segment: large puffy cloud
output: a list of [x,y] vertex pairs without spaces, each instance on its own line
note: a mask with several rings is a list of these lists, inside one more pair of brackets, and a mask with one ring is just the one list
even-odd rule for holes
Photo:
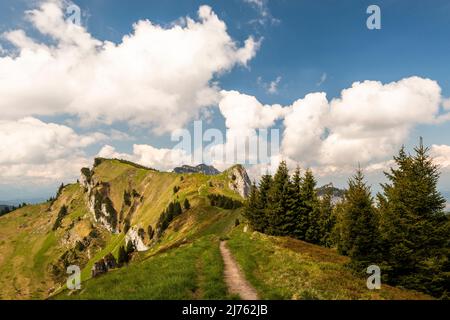
[[46,123],[34,118],[29,117],[16,121],[0,120],[0,164],[4,165],[21,163],[24,164],[41,164],[66,157],[75,153],[80,153],[83,148],[102,140],[106,139],[105,135],[100,133],[96,133],[85,135],[79,135],[70,128],[66,126],[52,123]]
[[46,123],[34,118],[29,117],[18,120],[0,120],[0,175],[3,183],[27,183],[31,180],[40,181],[50,181],[67,179],[77,176],[80,168],[88,162],[84,152],[84,148],[108,138],[104,134],[96,132],[84,135],[77,134],[74,130],[66,126],[52,123]]
[[305,98],[298,100],[290,107],[291,111],[285,118],[284,122],[285,128],[282,148],[285,155],[291,158],[304,161],[317,159],[319,147],[322,142],[322,136],[325,132],[324,124],[326,123],[329,107],[328,102],[324,93],[313,93],[305,96]]
[[181,127],[196,115],[200,109],[214,104],[218,98],[218,89],[214,83],[215,76],[227,71],[237,65],[245,65],[255,55],[259,44],[250,37],[241,48],[228,34],[226,26],[208,6],[201,6],[198,12],[198,22],[189,18],[183,19],[184,23],[165,28],[146,20],[135,23],[133,34],[124,36],[120,44],[95,39],[85,29],[64,20],[62,1],[50,0],[42,3],[39,8],[28,12],[26,17],[39,32],[51,38],[54,44],[39,43],[26,35],[23,30],[15,30],[5,33],[4,37],[17,47],[19,53],[0,58],[0,68],[2,75],[0,79],[0,109],[4,118],[17,119],[26,116],[52,115],[66,113],[78,116],[85,122],[100,121],[111,123],[115,121],[125,121],[152,126],[159,133],[168,132]]
[[222,91],[219,106],[220,111],[225,118],[225,124],[228,129],[236,130],[259,129],[273,126],[276,120],[284,116],[285,112],[281,105],[262,105],[255,97],[237,92],[238,91]]
[[365,165],[384,161],[396,153],[401,144],[405,142],[411,129],[418,124],[430,124],[437,120],[442,99],[440,86],[434,81],[417,77],[411,77],[387,84],[375,81],[355,82],[352,87],[342,91],[341,97],[328,102],[323,94],[308,95],[305,99],[297,101],[292,107],[292,112],[285,117],[285,124],[286,128],[283,139],[283,152],[288,156],[298,160],[302,159],[316,164],[341,167],[349,165],[354,167],[358,162]]

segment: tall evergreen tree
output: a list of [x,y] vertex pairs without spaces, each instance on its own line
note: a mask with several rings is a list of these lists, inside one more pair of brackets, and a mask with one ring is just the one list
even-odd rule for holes
[[189,200],[186,198],[184,201],[184,206],[185,210],[189,210],[191,206]]
[[424,146],[421,139],[419,146],[414,149],[415,153],[412,157],[406,153],[403,147],[394,159],[397,166],[386,173],[389,183],[383,185],[383,195],[379,195],[380,202],[381,226],[384,248],[384,259],[390,268],[388,272],[388,280],[393,284],[427,292],[439,296],[449,296],[450,270],[449,218],[444,214],[445,200],[437,189],[440,174],[437,166],[433,162],[429,154],[429,149]]
[[147,229],[148,236],[151,241],[154,238],[155,232],[152,226],[150,224]]
[[305,174],[301,188],[301,196],[303,203],[302,218],[300,222],[300,229],[304,234],[304,240],[314,243],[319,243],[321,237],[320,234],[320,224],[319,220],[320,218],[319,205],[318,198],[316,192],[316,181],[312,172],[309,168],[305,173]]
[[320,235],[319,244],[327,247],[331,247],[333,243],[332,235],[332,231],[334,227],[336,218],[335,220],[334,207],[332,201],[332,191],[330,188],[324,195],[320,200],[319,206],[320,218],[319,216]]
[[378,220],[373,204],[373,200],[369,186],[367,186],[364,180],[364,176],[361,169],[358,169],[355,175],[349,181],[349,186],[346,192],[343,207],[341,226],[340,242],[338,248],[343,253],[349,255],[352,260],[352,264],[355,269],[361,272],[365,272],[367,267],[373,264],[380,264],[379,255],[379,243]]
[[268,233],[272,235],[288,235],[289,231],[293,229],[293,223],[287,213],[289,208],[288,205],[289,200],[290,180],[289,173],[286,162],[282,161],[279,166],[275,175],[274,176],[272,185],[269,191],[268,216],[268,220],[269,224],[268,229]]
[[174,206],[173,216],[175,217],[181,214],[182,214],[182,209],[181,204],[177,201],[175,201]]
[[259,222],[259,228],[261,232],[268,232],[269,222],[268,208],[269,202],[269,193],[273,183],[273,176],[267,173],[262,176],[259,186],[258,191],[257,209],[259,216],[258,220]]
[[128,241],[126,245],[126,251],[128,255],[130,255],[136,250],[133,242],[132,241]]
[[294,225],[291,231],[291,236],[295,237],[299,239],[304,239],[306,231],[306,220],[307,216],[305,215],[304,204],[303,198],[301,193],[302,191],[302,179],[300,167],[297,167],[293,175],[291,180],[290,191],[290,195],[288,201],[288,206],[290,210],[294,220]]
[[247,219],[254,230],[261,232],[263,232],[264,216],[263,217],[264,209],[260,207],[259,191],[257,187],[255,182],[253,182],[250,191],[248,198],[245,204],[244,211],[244,215]]
[[119,247],[118,256],[118,261],[117,261],[119,265],[122,265],[128,262],[128,255],[123,245]]

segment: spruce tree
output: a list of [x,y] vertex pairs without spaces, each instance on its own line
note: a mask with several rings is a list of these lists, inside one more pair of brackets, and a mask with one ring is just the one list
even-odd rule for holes
[[128,262],[128,255],[123,245],[119,247],[118,256],[118,264],[121,265],[122,265]]
[[130,255],[135,251],[135,247],[133,242],[132,241],[128,241],[126,245],[126,251],[128,255]]
[[246,201],[244,209],[244,213],[243,213],[245,217],[249,222],[253,229],[260,232],[263,232],[262,224],[263,222],[263,218],[262,213],[264,208],[260,208],[259,190],[258,189],[255,182],[253,182],[250,191],[249,195]]
[[422,139],[419,146],[414,149],[415,153],[412,157],[406,153],[403,147],[394,159],[397,166],[386,173],[389,183],[383,185],[383,194],[378,196],[380,200],[381,228],[383,239],[384,259],[389,267],[388,274],[388,280],[393,284],[426,292],[438,296],[444,296],[448,295],[450,276],[449,218],[444,214],[445,200],[437,189],[438,180],[440,175],[438,166],[434,164],[429,154],[429,149],[423,146]]
[[189,200],[186,198],[184,201],[184,208],[185,210],[189,210],[191,206],[190,205]]
[[331,189],[327,191],[319,202],[319,206],[320,218],[319,216],[320,235],[319,244],[327,247],[331,247],[333,243],[332,235],[332,231],[334,227],[336,218],[335,220],[334,207],[332,201],[332,191]]
[[301,187],[301,195],[303,206],[301,216],[299,223],[299,228],[301,232],[301,236],[303,236],[306,241],[313,243],[319,243],[320,238],[320,225],[319,221],[320,217],[319,206],[318,198],[316,192],[316,181],[312,172],[309,168],[305,173]]
[[273,176],[268,173],[262,176],[259,186],[258,190],[257,211],[259,215],[258,219],[260,232],[267,232],[269,225],[268,207],[269,203],[269,193],[273,183]]
[[180,215],[181,213],[182,215],[182,209],[181,205],[177,200],[174,204],[174,215],[172,216],[176,217]]
[[288,204],[290,185],[290,180],[289,173],[286,162],[282,161],[279,166],[275,175],[274,176],[272,185],[269,191],[268,204],[268,213],[267,211],[269,227],[268,228],[268,233],[272,235],[288,235],[289,231],[293,229],[292,221],[289,218],[287,214],[289,209]]
[[349,255],[352,260],[352,265],[358,272],[365,272],[368,266],[372,264],[380,264],[379,255],[379,242],[378,221],[374,206],[370,188],[364,181],[364,176],[361,169],[358,169],[355,175],[349,181],[349,186],[346,192],[343,207],[341,226],[340,243],[338,247],[342,253]]
[[147,229],[148,236],[151,241],[154,238],[155,232],[152,226],[150,224]]
[[300,167],[297,167],[292,177],[290,187],[290,196],[288,202],[289,211],[292,216],[294,220],[294,224],[292,229],[290,233],[291,236],[300,239],[305,239],[305,231],[304,227],[305,223],[305,216],[304,203],[303,198],[301,193],[302,189],[302,179]]

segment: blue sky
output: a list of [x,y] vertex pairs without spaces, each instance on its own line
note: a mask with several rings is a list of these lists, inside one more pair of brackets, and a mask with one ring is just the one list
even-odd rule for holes
[[[341,90],[348,87],[355,81],[371,79],[390,82],[413,74],[438,80],[446,95],[450,95],[450,66],[448,59],[450,52],[450,2],[443,0],[435,0],[432,4],[422,1],[410,1],[392,0],[376,2],[382,10],[382,30],[370,30],[366,29],[366,8],[375,1],[334,0],[308,1],[268,1],[267,5],[274,19],[279,19],[278,23],[267,23],[262,26],[250,21],[259,18],[258,10],[242,0],[210,1],[159,1],[135,0],[128,2],[113,0],[97,0],[91,1],[79,0],[75,2],[88,17],[82,21],[96,38],[120,42],[121,38],[132,31],[132,24],[145,18],[162,25],[167,25],[183,16],[195,17],[200,4],[209,4],[227,25],[230,34],[234,39],[242,41],[250,35],[264,37],[262,47],[247,69],[240,68],[221,78],[222,88],[237,89],[257,96],[266,103],[290,103],[306,93],[318,90],[317,85],[323,72],[327,74],[327,79],[319,89],[326,91],[330,97],[338,96]],[[0,25],[2,32],[23,24],[23,10],[33,7],[34,1],[16,0],[4,0],[0,5]],[[257,83],[257,78],[261,77],[266,81],[271,81],[281,74],[283,78],[278,95],[268,95]]]
[[[263,104],[279,104],[286,106],[312,92],[325,92],[329,100],[339,97],[342,90],[350,87],[356,81],[373,80],[388,83],[413,76],[432,79],[440,85],[443,97],[450,97],[450,18],[450,2],[438,0],[431,2],[398,0],[376,1],[327,0],[315,1],[262,1],[261,6],[242,0],[212,1],[157,1],[75,0],[83,13],[82,22],[87,31],[96,39],[120,43],[123,36],[133,32],[132,23],[146,19],[167,28],[180,17],[188,16],[197,19],[197,11],[201,5],[207,4],[227,26],[227,34],[241,46],[250,35],[261,40],[261,45],[252,59],[244,66],[233,67],[214,79],[222,90],[234,90],[255,97]],[[159,135],[144,127],[135,128],[125,121],[118,121],[111,124],[97,124],[95,128],[73,125],[73,130],[79,134],[113,128],[130,134],[133,139],[111,142],[118,152],[131,153],[133,144],[148,144],[159,148],[172,146],[168,134]],[[23,19],[24,10],[36,8],[36,1],[5,0],[0,3],[0,32],[22,29],[35,39],[48,41]],[[411,147],[422,135],[428,145],[449,145],[450,121],[439,124],[417,124],[412,127],[404,143]],[[57,182],[53,181],[38,191],[34,188],[23,186],[0,185],[0,199],[50,195]],[[381,7],[382,30],[370,30],[366,27],[367,7],[375,3]],[[66,125],[71,117],[59,114],[51,115],[34,115],[37,119]],[[225,129],[224,118],[217,109],[212,108],[214,115],[209,126]],[[102,142],[88,146],[83,150],[88,157],[94,156],[102,146]],[[450,180],[446,172],[442,189],[450,190]],[[276,92],[268,92],[271,81],[276,83]],[[4,48],[9,49],[7,42],[0,42]],[[324,177],[323,182],[334,178]],[[342,183],[345,179],[335,178]]]

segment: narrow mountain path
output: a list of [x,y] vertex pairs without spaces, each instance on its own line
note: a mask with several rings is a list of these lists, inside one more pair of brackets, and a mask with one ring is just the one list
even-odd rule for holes
[[221,241],[220,246],[220,251],[222,255],[224,262],[224,275],[227,286],[230,293],[239,295],[243,300],[260,300],[256,291],[246,279],[239,266],[232,255],[230,251],[227,247],[225,241]]

